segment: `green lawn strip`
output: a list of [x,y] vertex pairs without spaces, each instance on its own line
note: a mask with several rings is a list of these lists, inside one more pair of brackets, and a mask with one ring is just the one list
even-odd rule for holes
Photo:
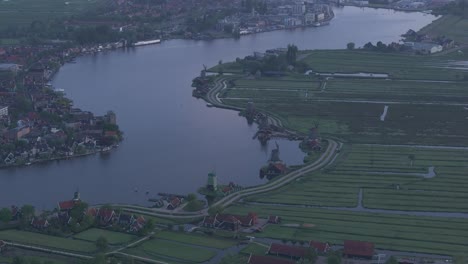
[[[55,264],[69,264],[70,262],[60,259],[58,259],[50,257],[41,257],[31,256],[27,256],[22,258],[24,259],[30,263],[33,261],[37,261],[42,262],[50,261]],[[13,263],[14,260],[13,257],[4,257],[0,256],[0,263]]]
[[42,247],[66,250],[80,252],[88,253],[96,251],[96,247],[94,243],[87,242],[83,241],[70,239],[35,233],[23,231],[13,230],[0,231],[0,239],[13,242]]
[[119,232],[115,232],[102,229],[93,228],[88,230],[87,230],[78,234],[74,236],[74,238],[92,242],[96,242],[97,241],[99,237],[105,237],[109,244],[111,244],[115,245],[127,243],[137,238],[137,236],[129,234],[127,234]]
[[[191,261],[195,263],[199,263],[207,261],[216,255],[214,251],[209,250],[197,247],[193,247],[186,245],[178,243],[165,240],[154,239],[145,242],[137,247],[136,248],[138,251],[143,252],[151,256],[160,256],[172,258],[181,262],[186,261]],[[132,248],[129,252],[133,252]]]
[[247,246],[240,251],[241,254],[250,255],[250,254],[257,255],[265,255],[267,252],[269,248],[269,245],[260,245],[256,243],[249,243]]
[[175,260],[171,258],[153,253],[148,251],[141,248],[128,248],[130,249],[126,249],[122,252],[133,256],[134,256],[146,258],[153,260],[162,262],[170,264],[185,264],[190,263],[189,261]]
[[161,239],[171,240],[183,243],[214,248],[220,249],[224,249],[228,248],[237,244],[237,241],[234,240],[217,238],[199,234],[187,234],[180,232],[161,231],[156,233],[155,237]]

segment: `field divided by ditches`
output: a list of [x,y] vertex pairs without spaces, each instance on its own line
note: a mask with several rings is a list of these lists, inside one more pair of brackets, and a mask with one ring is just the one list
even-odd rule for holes
[[12,242],[29,245],[60,250],[64,250],[76,252],[89,253],[95,252],[97,249],[94,243],[66,238],[58,237],[36,233],[23,231],[13,230],[8,230],[4,231],[0,231],[0,240],[10,241]]
[[438,64],[453,59],[453,56],[424,56],[404,54],[359,51],[337,50],[315,50],[309,52],[309,56],[305,57],[303,61],[307,63],[314,71],[324,73],[356,73],[360,72],[371,73],[387,73],[391,78],[421,80],[464,80],[466,71],[453,69],[447,69],[435,67]]
[[305,133],[316,123],[320,123],[320,130],[322,134],[336,136],[355,143],[409,144],[453,145],[452,146],[468,145],[468,109],[461,105],[443,105],[436,103],[432,105],[424,104],[414,104],[410,102],[402,104],[389,104],[389,109],[384,122],[380,119],[385,104],[380,102],[328,101],[316,101],[320,93],[310,94],[308,98],[295,92],[289,93],[294,96],[270,97],[267,92],[260,92],[247,100],[223,99],[223,103],[244,108],[249,101],[253,101],[257,109],[268,111],[280,117],[289,128]]
[[223,91],[220,97],[227,98],[259,98],[271,100],[280,99],[305,97],[307,93],[318,91],[320,87],[319,81],[303,78],[291,80],[292,79],[284,79],[263,78],[261,79],[239,79],[235,81],[235,85]]
[[128,243],[137,238],[137,236],[129,234],[127,234],[119,232],[115,232],[102,229],[92,228],[78,234],[74,236],[74,238],[95,243],[100,237],[104,237],[110,245],[117,245],[121,244]]
[[[468,212],[468,195],[466,191],[468,187],[468,150],[408,147],[355,145],[345,160],[330,173],[335,174],[351,174],[359,178],[363,176],[368,177],[374,176],[376,182],[381,182],[380,179],[385,179],[385,185],[364,189],[364,206],[370,208],[419,211],[448,212]],[[436,176],[429,174],[429,167],[434,167]],[[392,178],[392,182],[388,182],[388,178]],[[370,187],[368,184],[361,187]]]
[[124,252],[133,255],[147,258],[162,261],[173,264],[184,263],[202,263],[212,258],[216,255],[215,251],[196,246],[191,246],[187,244],[178,242],[159,239],[152,239],[141,244],[136,247],[124,250]]
[[269,225],[263,233],[256,234],[256,236],[273,238],[278,239],[299,240],[305,241],[312,240],[328,241],[332,243],[342,244],[344,240],[349,239],[374,242],[377,248],[393,250],[451,255],[456,255],[468,252],[468,242],[466,238],[468,234],[468,219],[457,219],[438,217],[430,217],[395,215],[361,212],[338,211],[330,209],[287,207],[280,207],[272,205],[242,205],[231,207],[227,210],[232,213],[243,214],[250,212],[257,212],[260,216],[277,215],[283,218],[282,224],[308,224],[314,226],[295,228],[278,225]]
[[225,249],[235,245],[238,243],[234,240],[220,238],[212,237],[200,234],[188,234],[180,232],[160,231],[155,236],[156,238],[178,242],[186,244],[219,249]]
[[381,80],[359,79],[331,79],[327,81],[326,90],[324,93],[316,94],[319,98],[336,99],[351,99],[355,100],[360,99],[374,101],[419,102],[428,102],[465,103],[468,98],[468,82],[434,82],[420,81],[398,80]]

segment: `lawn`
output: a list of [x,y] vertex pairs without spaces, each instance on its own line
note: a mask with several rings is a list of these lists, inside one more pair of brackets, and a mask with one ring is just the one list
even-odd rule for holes
[[78,252],[90,253],[96,251],[96,247],[94,243],[89,242],[70,239],[29,232],[14,230],[8,230],[4,231],[0,231],[0,239],[23,244],[39,246],[50,248],[59,249]]
[[220,249],[224,249],[228,248],[237,244],[236,240],[216,238],[217,237],[211,237],[206,235],[196,234],[188,234],[180,232],[160,231],[154,236],[159,239],[169,240],[186,244],[215,248]]
[[240,253],[247,255],[253,254],[254,255],[265,255],[269,248],[269,245],[260,245],[256,243],[249,243],[245,248],[240,251]]
[[193,247],[175,242],[164,240],[155,239],[153,240],[147,241],[135,248],[125,250],[125,252],[131,254],[144,257],[151,258],[161,259],[168,258],[176,262],[191,261],[191,263],[201,263],[207,261],[215,256],[215,252],[202,248],[197,247]]
[[109,244],[116,245],[121,244],[128,243],[137,238],[136,236],[128,234],[117,232],[94,228],[87,230],[78,234],[73,237],[77,239],[93,242],[97,241],[99,237],[105,237]]

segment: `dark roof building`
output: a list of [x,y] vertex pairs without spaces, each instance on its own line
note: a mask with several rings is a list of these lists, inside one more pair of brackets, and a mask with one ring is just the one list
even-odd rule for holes
[[250,264],[294,264],[295,262],[290,260],[282,259],[269,256],[264,256],[250,255],[250,256],[247,263]]
[[310,244],[310,247],[315,249],[317,253],[322,254],[327,253],[329,249],[330,248],[328,243],[325,243],[316,241],[312,241],[308,244]]
[[299,246],[293,246],[285,245],[274,243],[272,243],[268,251],[268,254],[272,255],[288,257],[296,260],[304,258],[307,253],[308,248]]
[[357,241],[347,240],[345,241],[344,242],[344,256],[347,257],[363,258],[370,259],[373,257],[374,251],[374,244],[369,242]]

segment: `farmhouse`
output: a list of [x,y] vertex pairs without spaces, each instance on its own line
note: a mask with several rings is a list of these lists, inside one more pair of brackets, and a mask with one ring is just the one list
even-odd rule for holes
[[281,217],[277,216],[269,216],[268,221],[268,223],[273,224],[277,224],[281,223]]
[[320,242],[316,241],[310,241],[309,246],[310,244],[310,247],[315,249],[318,254],[323,254],[327,253],[330,248],[329,244],[327,243]]
[[345,257],[352,258],[357,258],[372,259],[374,252],[374,244],[369,242],[347,240],[345,241],[344,242],[344,250],[343,254]]
[[50,224],[46,219],[41,219],[34,217],[31,222],[31,226],[32,226],[37,229],[44,229],[51,225]]
[[4,249],[5,251],[6,243],[4,241],[0,240],[0,254]]
[[206,216],[203,221],[202,224],[203,227],[214,228],[222,229],[232,231],[237,231],[241,227],[250,227],[258,223],[258,217],[256,213],[251,212],[247,216],[243,216],[226,214],[217,214],[214,216]]
[[290,260],[282,259],[269,256],[262,256],[254,255],[250,255],[250,256],[247,263],[250,264],[294,264],[295,262]]
[[268,251],[268,254],[273,255],[287,257],[294,260],[299,260],[304,258],[307,253],[307,248],[305,247],[297,246],[281,245],[283,244],[272,243]]

